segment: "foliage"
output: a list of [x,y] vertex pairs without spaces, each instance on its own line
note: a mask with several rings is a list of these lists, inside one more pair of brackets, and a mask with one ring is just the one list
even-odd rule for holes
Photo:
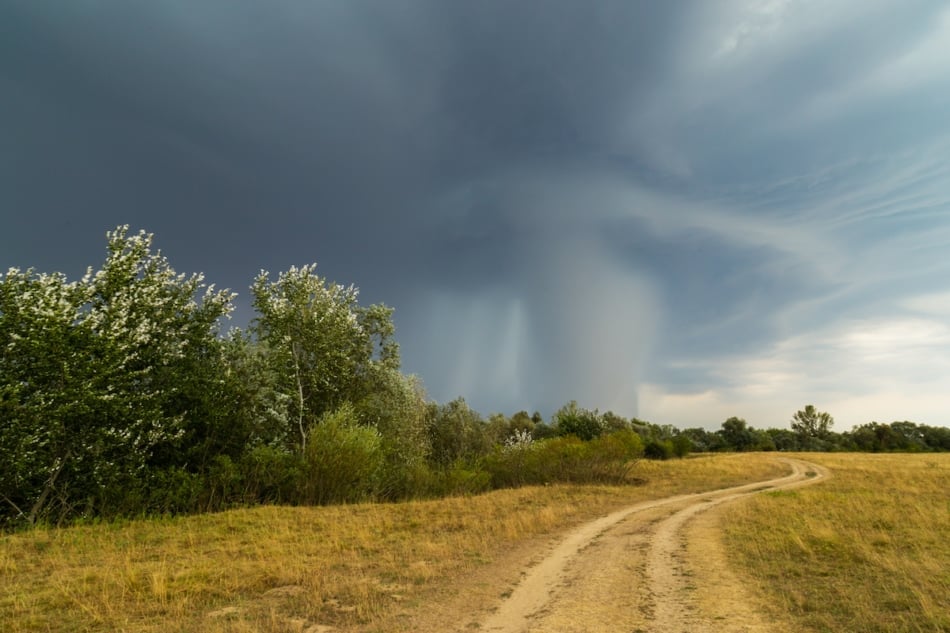
[[251,448],[243,455],[239,463],[241,475],[241,502],[246,504],[263,503],[297,503],[300,498],[300,483],[303,478],[304,465],[302,456],[298,453],[288,451],[281,447],[259,445]]
[[406,376],[391,368],[380,368],[373,375],[372,386],[354,406],[355,413],[361,424],[374,428],[381,435],[385,466],[380,476],[378,493],[384,498],[397,499],[412,497],[421,487],[417,480],[421,477],[431,450],[428,429],[426,395],[421,383],[415,376]]
[[300,486],[301,502],[322,505],[334,503],[363,501],[372,498],[384,463],[382,438],[376,429],[359,425],[353,406],[345,403],[337,410],[325,413],[309,430],[304,452],[303,476]]
[[492,474],[493,482],[496,487],[511,487],[524,485],[528,483],[539,483],[531,480],[536,477],[536,473],[530,472],[534,454],[540,448],[541,443],[535,441],[532,435],[525,429],[514,433],[505,440],[504,444],[495,448],[495,452],[488,461],[488,469]]
[[793,416],[791,424],[791,428],[796,432],[800,434],[807,445],[807,440],[811,438],[819,439],[826,438],[834,422],[832,416],[826,412],[819,412],[813,405],[809,404],[802,410],[797,411]]
[[734,448],[734,450],[740,451],[751,450],[755,445],[755,436],[752,430],[747,426],[747,422],[743,419],[736,417],[731,417],[723,422],[719,433],[722,437],[725,444]]
[[592,411],[579,407],[576,401],[572,400],[556,412],[554,416],[554,426],[560,436],[572,435],[582,440],[591,440],[601,435],[604,431],[604,424],[597,411]]
[[486,459],[485,467],[491,474],[494,487],[502,487],[559,483],[621,483],[625,481],[632,467],[643,454],[643,444],[638,435],[630,430],[626,430],[600,436],[586,443],[573,435],[564,436],[536,441],[526,434],[514,436],[502,447],[497,447],[491,456]]
[[271,369],[275,375],[279,392],[288,403],[290,434],[295,445],[304,452],[310,428],[325,414],[348,402],[356,402],[368,394],[380,371],[399,369],[398,347],[392,340],[391,309],[377,305],[362,309],[357,302],[358,290],[354,287],[331,283],[316,274],[316,265],[312,264],[279,273],[276,281],[271,281],[266,270],[260,273],[251,287],[254,306],[258,314],[252,329],[258,340],[266,346]]
[[681,433],[679,433],[672,438],[671,442],[674,455],[679,458],[683,458],[689,455],[694,450],[694,446],[689,436]]
[[588,443],[588,452],[589,468],[593,481],[617,484],[627,482],[629,475],[637,460],[644,455],[644,445],[639,435],[630,430],[619,430],[612,433],[605,434]]
[[401,373],[391,309],[383,305],[359,306],[357,288],[328,282],[310,265],[280,273],[274,281],[263,271],[251,285],[256,316],[249,331],[218,332],[222,317],[228,317],[234,295],[205,284],[201,274],[178,274],[152,245],[154,236],[120,227],[107,233],[107,254],[101,268],[71,282],[62,274],[11,269],[0,277],[0,443],[6,454],[0,465],[0,525],[5,527],[105,516],[210,511],[260,503],[311,504],[476,493],[495,487],[564,482],[623,482],[641,455],[662,460],[696,451],[843,450],[920,452],[950,450],[950,429],[904,422],[862,424],[848,433],[834,434],[832,417],[809,406],[795,414],[791,429],[756,430],[736,416],[724,421],[720,430],[686,429],[585,409],[572,400],[545,422],[540,413],[492,414],[486,421],[461,398],[442,405],[429,401],[418,378]]
[[781,451],[794,451],[801,450],[801,438],[798,434],[788,429],[768,429],[767,432],[776,450]]
[[725,441],[719,432],[713,432],[702,428],[695,427],[685,429],[680,432],[679,436],[688,439],[692,447],[691,451],[702,452],[711,452],[723,450],[726,446]]
[[649,459],[664,460],[671,458],[674,454],[674,447],[671,440],[650,439],[646,444],[644,448],[644,456]]
[[532,437],[537,440],[555,438],[553,437],[558,437],[558,432],[556,428],[542,421],[542,422],[536,424],[532,431]]
[[482,468],[482,464],[474,464],[464,460],[458,460],[454,463],[429,470],[427,478],[424,485],[421,489],[427,497],[440,497],[478,494],[493,489],[491,473]]
[[950,428],[920,425],[907,421],[895,422],[888,424],[872,422],[854,427],[846,437],[854,446],[855,450],[870,452],[925,452],[950,450]]
[[164,257],[151,251],[152,236],[143,232],[129,236],[127,226],[108,233],[108,255],[100,271],[90,269],[79,282],[67,282],[63,275],[10,269],[0,282],[0,371],[1,439],[15,457],[0,466],[0,493],[15,518],[32,523],[41,517],[56,518],[79,513],[99,513],[104,500],[140,483],[148,469],[164,466],[162,449],[180,439],[194,420],[193,412],[214,395],[208,389],[219,349],[216,333],[218,320],[230,312],[232,293],[204,285],[202,275],[177,275]]
[[430,459],[437,466],[444,467],[460,461],[472,462],[490,452],[492,444],[488,435],[486,426],[480,415],[469,407],[463,398],[458,398],[444,405],[429,404],[427,411],[427,430],[431,450]]

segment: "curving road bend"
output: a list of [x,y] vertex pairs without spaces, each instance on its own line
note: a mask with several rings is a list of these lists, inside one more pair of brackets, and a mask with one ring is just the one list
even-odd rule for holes
[[740,612],[750,609],[746,600],[737,600],[728,618],[708,612],[696,597],[695,548],[689,548],[685,531],[694,518],[711,509],[765,490],[789,489],[815,483],[830,475],[826,468],[797,459],[783,458],[793,471],[787,476],[704,493],[681,495],[636,504],[586,524],[568,534],[544,559],[524,572],[521,581],[495,611],[482,621],[479,630],[494,633],[582,633],[624,631],[634,633],[695,633],[704,631],[767,632],[772,628],[755,612]]

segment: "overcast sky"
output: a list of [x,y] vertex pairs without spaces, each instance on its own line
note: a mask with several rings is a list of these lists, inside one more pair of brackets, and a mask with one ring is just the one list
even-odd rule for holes
[[482,413],[538,409],[548,414],[568,400],[660,423],[715,428],[733,414],[758,427],[782,427],[808,402],[834,415],[837,431],[874,420],[950,425],[950,8],[944,0],[686,0],[662,2],[568,0],[153,0],[2,0],[0,9],[0,266],[64,272],[75,279],[105,257],[105,231],[121,224],[147,229],[178,272],[197,272],[240,293],[236,324],[250,318],[248,287],[257,272],[317,261],[322,276],[362,288],[361,300],[394,306],[405,371],[420,375],[431,397],[443,402],[460,395]]

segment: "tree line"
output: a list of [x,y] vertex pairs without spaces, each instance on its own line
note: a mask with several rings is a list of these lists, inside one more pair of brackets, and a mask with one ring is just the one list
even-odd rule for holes
[[263,270],[250,284],[255,316],[248,328],[221,331],[222,321],[231,314],[235,293],[206,284],[201,274],[178,274],[153,244],[153,235],[121,227],[107,233],[107,254],[101,267],[72,282],[65,275],[12,268],[0,277],[0,522],[6,527],[100,517],[209,511],[256,503],[308,504],[400,499],[482,491],[497,487],[556,482],[623,482],[637,457],[682,457],[693,451],[738,450],[950,450],[950,431],[907,422],[859,427],[840,435],[812,408],[797,431],[754,430],[738,417],[725,421],[721,430],[677,429],[567,404],[546,421],[537,413],[494,414],[485,419],[460,399],[442,405],[429,400],[417,378],[402,373],[391,308],[384,305],[360,306],[357,288],[328,282],[309,265],[272,275]]
[[789,429],[757,429],[751,426],[742,418],[732,417],[723,422],[719,430],[711,431],[701,428],[689,428],[678,432],[689,438],[693,451],[826,451],[887,452],[939,452],[950,451],[950,428],[930,426],[907,421],[895,421],[891,423],[872,422],[856,426],[850,431],[838,433],[831,430],[833,419],[828,413],[817,411],[812,404],[793,414]]
[[616,481],[643,449],[633,432],[579,439],[561,430],[535,439],[536,416],[484,420],[460,399],[442,406],[428,400],[419,380],[402,373],[390,307],[359,304],[357,288],[328,282],[310,265],[271,275],[264,270],[250,284],[255,316],[248,329],[220,330],[233,308],[234,293],[208,285],[200,274],[178,274],[153,244],[153,235],[121,227],[107,233],[107,254],[101,267],[72,282],[62,274],[12,268],[0,277],[0,522],[6,526],[120,515],[206,511],[253,503],[323,503],[397,499],[483,490],[497,486],[554,481]]

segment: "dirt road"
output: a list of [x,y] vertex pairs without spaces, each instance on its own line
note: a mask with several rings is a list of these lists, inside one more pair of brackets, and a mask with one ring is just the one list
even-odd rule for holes
[[814,483],[829,475],[825,468],[799,460],[784,459],[793,472],[784,477],[706,493],[683,495],[641,503],[603,517],[574,530],[542,560],[525,571],[519,584],[480,625],[478,630],[494,633],[571,633],[614,632],[664,633],[716,631],[763,632],[772,630],[743,594],[742,585],[732,576],[718,547],[716,522],[700,519],[715,516],[710,511],[727,503],[764,490],[786,489]]

